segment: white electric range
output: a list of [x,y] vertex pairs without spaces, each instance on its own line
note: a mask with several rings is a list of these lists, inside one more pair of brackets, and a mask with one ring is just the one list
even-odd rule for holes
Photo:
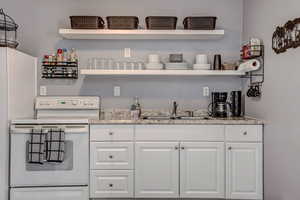
[[[89,132],[88,119],[99,119],[100,107],[100,101],[99,97],[37,97],[35,103],[36,119],[25,119],[13,120],[11,124],[10,138],[10,200],[88,200],[89,167]],[[29,162],[29,149],[28,144],[32,138],[33,131],[39,130],[43,133],[58,129],[63,130],[64,136],[63,145],[64,143],[64,158],[62,162],[49,162],[42,160],[40,164]]]

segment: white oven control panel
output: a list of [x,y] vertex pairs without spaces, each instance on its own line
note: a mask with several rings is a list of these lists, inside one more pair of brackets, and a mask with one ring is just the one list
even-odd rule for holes
[[100,109],[100,99],[99,97],[79,96],[67,96],[65,97],[38,97],[36,98],[35,107],[36,110],[49,110],[72,109],[76,110],[79,109]]

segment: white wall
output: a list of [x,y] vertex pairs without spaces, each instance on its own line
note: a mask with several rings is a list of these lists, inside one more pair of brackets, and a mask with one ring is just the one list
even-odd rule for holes
[[[76,48],[79,52],[81,69],[87,65],[87,58],[95,56],[102,57],[121,57],[123,48],[128,47],[133,48],[133,56],[146,59],[148,53],[161,53],[164,57],[173,52],[183,52],[187,61],[192,62],[195,54],[200,53],[207,53],[212,57],[216,53],[221,53],[226,61],[239,59],[239,52],[242,34],[243,0],[184,0],[151,0],[88,0],[53,0],[49,1],[31,0],[27,1],[5,0],[3,8],[21,24],[20,33],[21,49],[42,59],[42,55],[52,53],[54,49],[61,47]],[[239,78],[188,78],[184,77],[164,78],[106,78],[91,78],[85,79],[81,76],[78,81],[55,81],[41,80],[40,84],[48,86],[49,95],[99,95],[104,97],[103,107],[108,108],[112,107],[127,108],[132,101],[133,96],[141,96],[143,107],[152,108],[168,107],[170,100],[175,99],[186,108],[193,108],[197,107],[206,108],[209,99],[202,96],[202,86],[208,86],[217,90],[232,90],[241,88],[241,82]],[[84,14],[105,16],[110,15],[135,15],[140,17],[141,25],[144,26],[144,17],[150,15],[175,15],[179,17],[178,25],[182,27],[182,21],[185,16],[194,15],[212,15],[218,16],[217,28],[225,28],[226,34],[225,38],[219,41],[123,41],[73,41],[63,40],[58,34],[58,28],[70,27],[69,15],[86,15]],[[114,85],[121,85],[122,96],[114,99],[112,90]]]
[[299,159],[300,145],[299,125],[300,97],[299,93],[300,79],[299,80],[300,69],[299,65],[300,61],[299,55],[300,49],[292,49],[283,54],[277,55],[272,51],[271,40],[273,32],[278,25],[282,26],[289,20],[299,17],[300,0],[245,0],[245,10],[244,25],[245,31],[244,38],[247,39],[252,36],[260,38],[264,40],[266,52],[265,63],[266,61],[266,80],[263,89],[263,95],[260,101],[248,99],[246,103],[248,113],[266,120],[265,133],[265,190],[266,200],[291,200],[300,199],[300,163]]

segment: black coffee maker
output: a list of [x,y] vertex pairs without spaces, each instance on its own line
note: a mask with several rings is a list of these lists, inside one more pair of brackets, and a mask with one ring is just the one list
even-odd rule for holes
[[225,118],[227,117],[228,109],[229,107],[230,109],[230,105],[227,101],[228,93],[226,92],[212,92],[212,101],[210,105],[209,103],[209,115],[212,117],[221,118]]

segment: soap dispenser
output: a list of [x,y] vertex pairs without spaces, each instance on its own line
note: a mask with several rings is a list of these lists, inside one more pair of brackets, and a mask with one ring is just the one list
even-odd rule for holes
[[131,109],[131,117],[133,120],[137,120],[141,118],[141,106],[139,102],[139,98],[137,97],[134,98],[134,103],[132,105],[130,111]]

